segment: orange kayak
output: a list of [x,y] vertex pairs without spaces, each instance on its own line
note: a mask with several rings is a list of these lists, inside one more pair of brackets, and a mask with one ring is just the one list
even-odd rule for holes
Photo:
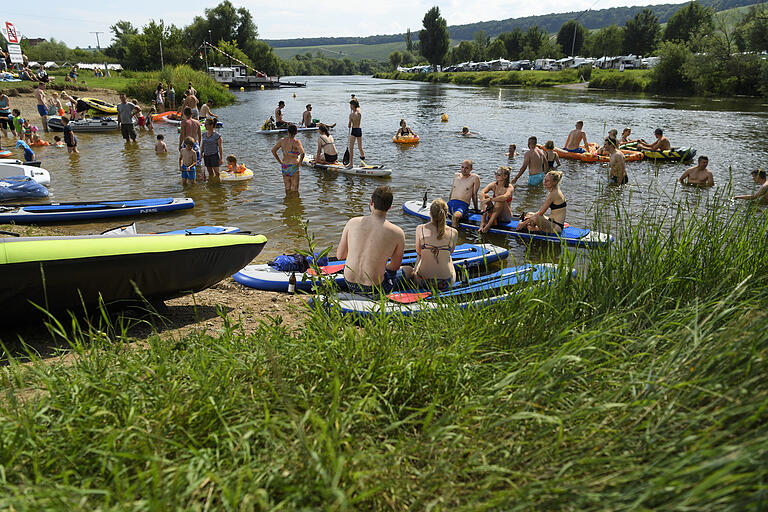
[[[589,143],[589,152],[579,153],[570,152],[560,148],[554,148],[554,151],[559,157],[583,161],[588,163],[609,162],[610,158],[608,155],[598,155],[599,146],[595,143]],[[629,150],[620,150],[624,156],[626,161],[637,161],[642,160],[644,156],[642,152]]]
[[158,121],[164,121],[166,117],[167,117],[172,114],[176,114],[176,112],[174,111],[166,111],[166,112],[155,114],[152,116],[152,120],[157,122]]

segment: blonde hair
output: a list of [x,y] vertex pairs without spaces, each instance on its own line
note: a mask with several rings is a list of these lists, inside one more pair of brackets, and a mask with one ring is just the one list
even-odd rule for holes
[[498,169],[504,172],[506,176],[505,178],[505,182],[504,183],[505,187],[508,187],[510,183],[510,177],[512,169],[511,167],[507,166],[500,166]]
[[561,181],[563,174],[561,171],[552,170],[547,172],[547,176],[548,176],[553,180],[555,184],[557,184]]
[[430,209],[430,215],[431,221],[437,230],[437,238],[441,239],[444,237],[446,229],[446,220],[448,209],[446,202],[443,199],[439,198],[432,202]]

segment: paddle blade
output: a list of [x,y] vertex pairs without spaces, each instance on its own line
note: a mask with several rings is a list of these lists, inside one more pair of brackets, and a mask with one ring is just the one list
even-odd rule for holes
[[406,304],[413,303],[431,296],[431,292],[396,292],[388,295],[388,299],[399,303]]
[[350,163],[350,159],[349,148],[347,148],[344,154],[343,159],[343,163],[344,165],[348,165]]
[[[345,265],[344,263],[337,264],[324,266],[319,267],[321,275],[330,275],[336,273],[343,270]],[[311,267],[307,272],[308,275],[313,276],[318,276],[317,272]]]

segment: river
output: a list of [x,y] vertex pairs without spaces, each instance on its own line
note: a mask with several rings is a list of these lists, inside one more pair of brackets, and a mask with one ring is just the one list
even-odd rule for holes
[[[734,193],[748,193],[755,189],[748,171],[763,166],[768,158],[768,113],[762,99],[716,99],[655,97],[601,92],[552,89],[486,88],[375,79],[360,76],[300,77],[309,84],[303,89],[234,92],[238,103],[213,110],[221,119],[225,155],[232,153],[257,175],[251,182],[181,187],[177,155],[172,149],[178,139],[176,127],[157,122],[154,134],[141,131],[137,144],[124,144],[118,132],[107,134],[78,134],[80,156],[69,156],[63,149],[38,148],[37,155],[52,175],[51,200],[72,201],[192,196],[197,204],[192,210],[137,219],[140,232],[152,232],[205,224],[233,225],[268,236],[269,241],[260,260],[304,246],[302,225],[307,219],[320,247],[335,244],[347,219],[366,213],[371,191],[381,183],[392,187],[395,199],[389,218],[405,230],[409,248],[419,221],[402,213],[402,202],[424,196],[448,198],[452,176],[464,158],[472,159],[483,186],[493,180],[493,171],[500,165],[511,165],[516,173],[523,161],[522,155],[510,160],[503,154],[511,142],[522,152],[530,135],[536,135],[541,143],[551,139],[560,147],[577,119],[583,120],[589,141],[600,142],[609,129],[631,126],[633,136],[653,140],[653,129],[662,127],[674,146],[694,146],[700,155],[708,155],[717,187],[732,183]],[[355,94],[361,103],[366,161],[394,169],[391,178],[371,178],[337,175],[301,168],[300,198],[285,199],[279,167],[269,151],[279,136],[259,134],[260,126],[282,100],[286,102],[285,119],[298,122],[306,104],[312,103],[314,116],[327,123],[339,123],[334,132],[340,154],[344,153],[350,94]],[[665,201],[693,201],[715,194],[717,190],[701,190],[675,185],[686,166],[680,164],[628,163],[629,186],[606,188],[606,166],[564,160],[562,188],[568,200],[568,222],[575,227],[590,227],[596,207],[618,205],[632,215],[639,215],[647,205]],[[546,195],[543,187],[528,187],[523,176],[512,204],[514,211],[537,210]],[[422,137],[417,146],[403,147],[390,142],[401,117]],[[526,245],[496,236],[491,241],[509,246],[516,262],[526,258]],[[68,228],[77,233],[99,232],[120,222],[78,224]],[[154,151],[155,134],[164,133],[171,154],[157,156]],[[316,152],[317,134],[310,132],[298,136],[308,154]],[[471,139],[458,135],[463,125],[479,135]],[[476,240],[476,233],[461,232],[461,240]],[[441,113],[447,113],[449,122],[440,122]],[[606,208],[607,215],[613,215],[614,208]]]

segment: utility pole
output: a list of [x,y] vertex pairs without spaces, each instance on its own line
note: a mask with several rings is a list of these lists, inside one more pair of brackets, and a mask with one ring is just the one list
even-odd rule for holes
[[159,41],[160,54],[161,62],[161,70],[164,66],[163,55],[162,41],[162,37]]
[[211,31],[209,28],[208,32],[209,36],[209,40],[207,45],[206,46],[206,74],[209,73],[208,64],[208,46],[210,45],[211,35]]
[[99,33],[100,34],[105,33],[102,31],[92,31],[89,33],[91,33],[96,35],[97,43],[97,49],[100,53]]

